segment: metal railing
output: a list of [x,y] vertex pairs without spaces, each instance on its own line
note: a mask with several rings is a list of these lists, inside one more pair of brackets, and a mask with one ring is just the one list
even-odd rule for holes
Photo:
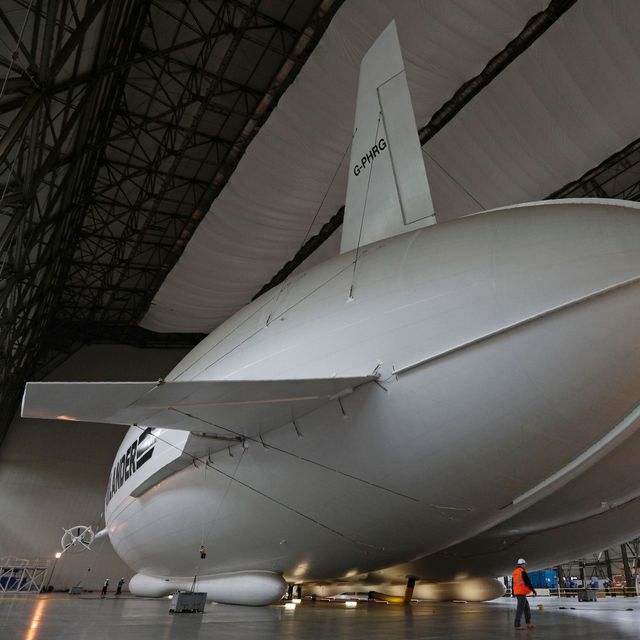
[[[598,598],[613,597],[634,597],[640,595],[637,589],[633,586],[629,587],[625,586],[617,586],[606,588],[593,588],[588,586],[586,587],[560,587],[548,588],[549,596],[560,597],[577,597],[586,590],[595,591]],[[506,589],[505,596],[509,597],[512,595],[510,589]],[[545,591],[548,590],[545,586]]]
[[50,559],[25,559],[13,557],[4,557],[0,559],[0,594],[5,593],[36,593],[42,591],[45,580],[46,574],[49,568]]
[[595,591],[598,598],[611,597],[630,597],[639,595],[635,586],[617,586],[606,588],[593,588],[587,585],[586,587],[564,587],[549,589],[550,595],[561,597],[576,597],[582,592],[586,590]]

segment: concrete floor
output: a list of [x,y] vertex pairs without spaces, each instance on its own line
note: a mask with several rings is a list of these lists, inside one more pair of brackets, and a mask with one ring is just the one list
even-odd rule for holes
[[[531,600],[536,630],[517,632],[513,629],[514,603],[507,599],[481,604],[414,604],[410,606],[361,603],[354,609],[347,609],[343,603],[305,602],[293,611],[287,611],[281,606],[254,608],[208,604],[204,614],[169,614],[169,601],[110,596],[103,600],[90,594],[77,597],[53,594],[46,596],[0,596],[0,637],[4,640],[162,640],[208,638],[219,640],[308,639],[424,640],[428,639],[489,640],[506,637],[608,640],[640,637],[640,602],[638,598],[601,600],[596,603],[577,603],[575,599],[540,598]],[[542,603],[545,610],[537,611],[537,605]]]

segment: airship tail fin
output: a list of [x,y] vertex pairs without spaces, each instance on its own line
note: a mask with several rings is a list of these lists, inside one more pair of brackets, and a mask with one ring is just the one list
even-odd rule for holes
[[375,379],[374,374],[362,376],[283,380],[216,380],[125,382],[31,382],[26,385],[21,413],[23,417],[129,425],[134,424],[228,436],[230,432],[251,437],[296,420],[329,402],[349,394],[358,387]]
[[361,61],[358,91],[341,246],[341,254],[357,247],[435,223],[435,217],[420,144],[395,23],[393,21],[378,38]]

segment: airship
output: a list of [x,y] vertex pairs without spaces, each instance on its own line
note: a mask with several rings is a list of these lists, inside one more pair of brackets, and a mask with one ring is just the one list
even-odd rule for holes
[[640,205],[630,202],[600,199],[547,200],[476,213],[450,222],[436,222],[396,29],[393,22],[379,37],[361,63],[340,254],[285,281],[249,304],[213,331],[164,378],[147,382],[27,383],[21,415],[130,426],[115,459],[106,488],[104,531],[118,555],[137,572],[129,586],[134,595],[159,596],[195,586],[217,602],[260,606],[279,600],[289,584],[346,584],[350,579],[388,581],[401,579],[445,585],[433,591],[455,598],[470,582],[478,600],[496,595],[494,576],[503,574],[520,555],[532,566],[570,559],[579,548],[603,548],[639,529],[637,460],[640,444]]

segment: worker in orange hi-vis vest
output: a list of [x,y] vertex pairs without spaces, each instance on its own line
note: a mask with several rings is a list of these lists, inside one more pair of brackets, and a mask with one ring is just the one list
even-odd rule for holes
[[[535,590],[526,571],[526,561],[522,558],[517,561],[518,566],[512,573],[512,595],[517,598],[517,605],[515,621],[515,628],[519,630],[530,629],[536,628],[531,621],[531,613],[527,597],[528,594],[537,595]],[[526,626],[521,626],[521,620],[524,611]]]

